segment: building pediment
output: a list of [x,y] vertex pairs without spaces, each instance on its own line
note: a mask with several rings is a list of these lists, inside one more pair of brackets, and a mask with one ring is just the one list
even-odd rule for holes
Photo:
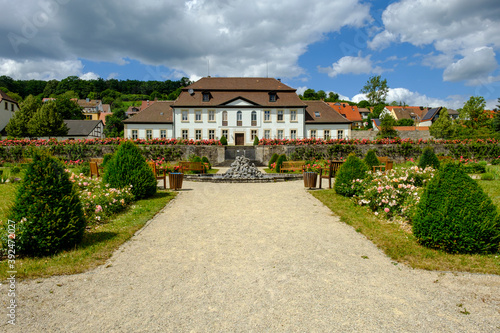
[[221,104],[221,105],[228,106],[236,106],[240,107],[245,106],[259,106],[259,104],[249,100],[240,96],[239,97],[231,99],[226,102]]

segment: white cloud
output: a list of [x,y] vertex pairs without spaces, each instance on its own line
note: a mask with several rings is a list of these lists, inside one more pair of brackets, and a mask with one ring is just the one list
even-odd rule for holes
[[[371,19],[368,5],[356,0],[321,0],[310,2],[299,0],[254,1],[238,0],[191,0],[183,6],[173,0],[144,0],[139,7],[136,1],[129,0],[91,1],[65,1],[55,9],[49,10],[43,9],[39,0],[25,0],[22,5],[10,1],[2,3],[0,34],[0,57],[20,61],[36,59],[47,59],[63,61],[70,59],[82,59],[94,61],[105,61],[124,64],[131,60],[137,60],[144,64],[155,66],[159,64],[183,73],[190,77],[207,75],[206,59],[210,58],[210,72],[212,76],[265,76],[269,67],[269,76],[288,78],[301,76],[305,71],[298,64],[298,58],[307,51],[309,45],[322,39],[327,33],[338,31],[345,26],[360,27]],[[35,22],[32,18],[38,15],[47,18],[42,22]]]
[[446,81],[454,81],[471,80],[472,84],[484,78],[488,77],[489,73],[493,72],[498,66],[495,56],[495,53],[491,47],[476,48],[472,53],[467,55],[463,58],[451,64],[444,70],[443,79]]
[[80,79],[85,80],[95,80],[100,78],[101,77],[97,74],[92,72],[87,72],[79,77]]
[[[413,92],[405,88],[390,88],[388,93],[386,99],[389,103],[393,101],[399,102],[403,102],[411,106],[416,106],[433,107],[444,106],[448,108],[456,109],[462,107],[464,103],[468,98],[461,96],[449,96],[445,99],[434,98],[423,95],[417,92]],[[352,101],[357,103],[362,100],[367,100],[365,94],[358,94],[352,97]]]
[[[467,80],[469,84],[475,84],[476,80],[485,77],[493,71],[491,56],[486,64],[475,65],[469,70],[465,68],[465,64],[472,64],[472,59],[480,56],[470,56],[475,49],[487,46],[493,51],[500,48],[500,35],[497,30],[500,25],[500,7],[497,0],[402,0],[389,5],[384,11],[382,16],[384,30],[375,36],[367,45],[373,49],[384,49],[394,42],[410,43],[416,46],[432,45],[438,53],[423,58],[423,64],[431,67],[446,68],[443,75],[445,81],[456,81]],[[463,60],[456,61],[457,57]]]
[[8,76],[17,79],[32,80],[30,79],[43,80],[59,79],[74,75],[78,76],[83,75],[82,71],[84,67],[80,60],[70,60],[64,61],[44,59],[42,60],[28,60],[18,61],[10,59],[0,58],[0,74]]
[[299,95],[303,95],[304,92],[308,89],[309,89],[308,87],[304,86],[296,88],[296,93]]
[[386,70],[378,66],[374,67],[369,55],[365,57],[357,56],[358,57],[346,56],[341,58],[338,62],[333,63],[331,67],[323,68],[319,67],[319,71],[327,73],[331,77],[335,77],[341,74],[369,74],[371,73],[380,74]]

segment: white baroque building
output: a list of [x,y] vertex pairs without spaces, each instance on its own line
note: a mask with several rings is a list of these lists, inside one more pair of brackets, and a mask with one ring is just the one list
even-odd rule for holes
[[218,140],[225,135],[229,144],[248,145],[253,143],[255,136],[259,138],[275,139],[332,138],[347,138],[350,134],[351,122],[342,116],[322,101],[301,101],[295,90],[276,79],[268,78],[218,78],[206,77],[184,88],[176,101],[157,102],[131,118],[124,121],[125,126],[124,137],[133,139],[174,138],[201,140]]

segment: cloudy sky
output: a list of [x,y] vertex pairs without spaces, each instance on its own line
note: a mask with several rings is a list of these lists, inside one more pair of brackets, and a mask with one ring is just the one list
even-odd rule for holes
[[7,75],[15,79],[61,79],[74,74],[84,79],[101,78],[152,80],[178,79],[185,76],[195,80],[204,76],[266,76],[279,78],[302,93],[307,88],[336,92],[347,99],[358,101],[363,97],[358,93],[370,76],[379,75],[387,79],[390,89],[388,101],[401,101],[411,105],[461,107],[470,96],[484,96],[490,108],[494,108],[500,95],[500,71],[498,66],[500,45],[500,0],[410,0],[388,1],[328,0],[144,0],[140,1],[122,0],[0,0],[0,75]]

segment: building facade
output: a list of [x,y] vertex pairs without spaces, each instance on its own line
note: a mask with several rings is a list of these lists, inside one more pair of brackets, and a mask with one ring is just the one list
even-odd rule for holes
[[[135,139],[162,138],[160,137],[199,140],[219,140],[224,136],[231,145],[248,145],[253,143],[255,137],[269,139],[301,139],[313,136],[323,137],[325,132],[332,138],[339,136],[345,137],[349,135],[351,122],[338,114],[325,103],[321,101],[303,101],[296,95],[296,90],[275,79],[269,78],[217,78],[205,77],[183,89],[175,102],[156,102],[133,117],[124,121],[125,125],[124,137]],[[315,118],[317,111],[320,116]]]

